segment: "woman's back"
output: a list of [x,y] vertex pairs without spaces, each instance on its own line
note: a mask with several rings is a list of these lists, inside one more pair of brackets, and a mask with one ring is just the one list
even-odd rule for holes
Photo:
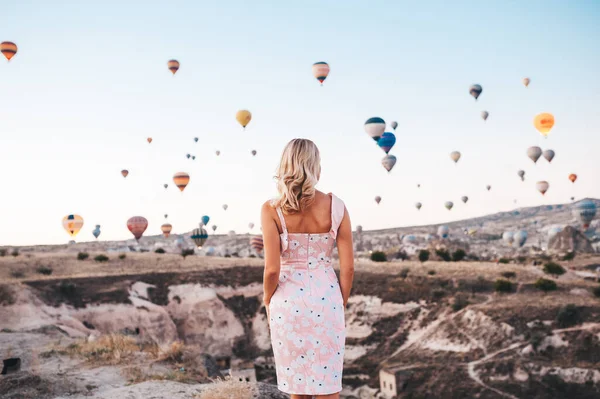
[[[332,196],[316,190],[314,203],[309,207],[301,212],[287,215],[283,215],[286,225],[288,233],[303,233],[312,234],[327,233],[331,230],[332,224]],[[280,220],[275,217],[280,233],[283,233],[283,227]]]

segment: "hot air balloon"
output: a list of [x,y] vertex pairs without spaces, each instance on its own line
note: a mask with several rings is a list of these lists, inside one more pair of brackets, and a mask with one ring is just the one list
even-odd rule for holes
[[359,234],[361,234],[363,230],[363,229],[362,225],[357,225],[356,228],[356,232]]
[[396,139],[394,134],[390,132],[384,132],[377,142],[378,146],[387,154],[393,147],[395,145]]
[[167,219],[168,218],[168,214],[164,214],[164,218]]
[[492,190],[491,189],[491,185],[486,185],[487,192],[488,191]]
[[64,228],[71,237],[75,237],[79,232],[83,226],[84,222],[83,218],[78,215],[73,214],[63,217],[62,223]]
[[193,155],[192,158],[192,160],[195,160],[196,158],[197,157]]
[[251,153],[253,156],[256,156],[257,152],[256,150],[252,150]]
[[317,62],[312,65],[312,72],[314,77],[320,82],[322,87],[324,81],[327,77],[330,71],[330,69],[329,65],[325,62],[320,61],[322,62]]
[[421,184],[417,184],[417,188],[420,188],[421,186]]
[[180,66],[180,63],[176,60],[173,59],[168,61],[168,69],[172,72],[173,76],[178,70]]
[[217,156],[219,156],[221,152],[218,150],[215,152]]
[[127,226],[130,231],[134,236],[136,240],[140,239],[147,228],[148,224],[148,220],[146,218],[139,216],[135,216],[130,218],[127,222]]
[[549,149],[547,151],[546,149],[543,153],[544,158],[549,162],[551,162],[553,159],[555,155],[555,153],[553,150]]
[[384,168],[389,172],[390,172],[396,163],[397,161],[396,157],[394,155],[386,154],[388,155],[384,156],[381,162]]
[[420,210],[422,206],[422,203],[421,202],[417,202],[416,204],[415,202],[415,206],[417,210]]
[[397,125],[398,127],[398,122],[394,121],[393,120],[390,124],[390,125],[394,131],[395,129],[396,131]]
[[507,231],[503,233],[502,237],[505,242],[511,246],[513,246],[512,245],[514,241],[514,233],[509,231]]
[[547,137],[555,122],[553,114],[547,113],[542,113],[537,115],[534,119],[534,125],[539,132],[545,137]]
[[375,198],[375,202],[378,204],[381,202],[382,198],[380,196],[376,196]]
[[439,226],[437,232],[438,236],[445,239],[446,238],[447,238],[449,234],[449,230],[448,226]]
[[595,203],[589,200],[584,200],[575,205],[573,212],[575,216],[579,219],[583,226],[584,230],[588,229],[591,222],[596,215],[597,211],[597,207]]
[[461,153],[458,151],[454,151],[450,153],[450,159],[456,163],[457,163],[461,157]]
[[7,59],[9,61],[15,56],[18,51],[17,45],[14,43],[9,41],[5,41],[1,43],[0,44],[0,51]]
[[153,140],[150,136],[149,138],[148,136],[147,141],[149,144],[152,143]]
[[165,184],[163,185],[166,190],[168,188],[168,184]]
[[129,171],[124,169],[124,170],[121,171],[122,176],[125,178],[128,176],[129,172]]
[[204,226],[205,226],[209,223],[210,217],[206,215],[205,215],[201,217],[201,221]]
[[473,97],[477,100],[480,95],[482,92],[482,86],[478,84],[475,84],[470,87],[469,92]]
[[217,226],[216,225],[212,225],[212,227],[211,227],[214,233],[217,229]]
[[541,156],[542,154],[542,150],[541,148],[536,146],[532,146],[527,149],[527,155],[535,164]]
[[451,210],[453,207],[453,202],[449,201],[445,202],[444,206],[449,210]]
[[524,181],[525,171],[523,170],[519,170],[517,174],[518,174],[518,176],[522,179],[520,180]]
[[489,115],[489,112],[486,111],[482,111],[481,114],[482,119],[485,121],[486,121]]
[[416,236],[412,235],[406,235],[402,240],[403,244],[407,245],[409,244],[414,245],[417,241],[417,240]]
[[177,172],[174,176],[173,178],[174,182],[182,193],[190,181],[190,177],[187,173],[183,172]]
[[377,117],[372,117],[367,120],[364,125],[364,128],[366,132],[371,138],[377,142],[383,134],[385,129],[386,125],[385,121],[381,118]]
[[231,237],[235,237],[236,235],[235,231],[231,230],[228,232],[228,236]]
[[200,227],[193,230],[192,235],[191,237],[194,242],[198,248],[202,248],[208,237],[208,234],[206,230],[200,224]]
[[549,188],[549,183],[546,181],[539,181],[536,183],[536,187],[538,191],[544,195],[547,191]]
[[574,201],[575,197],[571,197],[571,199],[570,197],[571,201]]
[[526,86],[524,87],[528,87],[528,86],[530,83],[530,78],[526,78],[528,77],[524,78],[523,79],[523,84]]
[[187,153],[189,154],[186,154],[187,159],[190,159],[191,158],[191,154]]
[[569,179],[572,183],[576,183],[575,182],[577,179],[577,175],[575,174],[571,174],[569,175]]
[[554,226],[548,230],[548,235],[549,239],[553,239],[552,238],[563,230],[562,227],[558,226]]
[[223,204],[222,207],[225,211],[228,209],[228,205],[227,204]]
[[250,222],[248,225],[249,229],[252,230],[254,226],[254,223]]
[[163,234],[164,237],[167,238],[169,237],[172,229],[172,225],[168,223],[166,223],[161,226],[161,230]]
[[244,129],[250,122],[252,118],[250,111],[246,110],[241,110],[236,113],[236,120],[242,125]]
[[250,244],[252,249],[253,249],[258,253],[262,252],[264,246],[263,241],[263,237],[261,236],[252,236],[250,240]]
[[468,201],[468,197],[466,196],[462,196],[461,199],[463,202],[463,203],[467,203]]
[[97,239],[100,235],[101,234],[100,227],[101,227],[100,225],[96,225],[94,230],[92,232],[93,236]]
[[198,142],[199,138],[198,137],[194,137],[194,142]]
[[523,247],[523,246],[527,240],[528,236],[528,234],[526,230],[521,230],[517,232],[516,232],[513,237],[516,244],[518,248]]
[[181,250],[186,246],[184,237],[178,237],[175,242],[176,246]]

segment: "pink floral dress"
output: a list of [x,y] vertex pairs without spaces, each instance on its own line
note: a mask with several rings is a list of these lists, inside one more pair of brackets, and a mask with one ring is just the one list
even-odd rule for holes
[[278,389],[289,394],[324,395],[341,391],[345,337],[345,325],[343,299],[337,277],[332,266],[332,254],[338,229],[344,215],[345,208],[343,202],[332,194],[332,226],[330,232],[318,234],[288,233],[281,209],[277,209],[283,231],[281,235],[281,267],[278,286],[269,304],[271,338],[276,366]]

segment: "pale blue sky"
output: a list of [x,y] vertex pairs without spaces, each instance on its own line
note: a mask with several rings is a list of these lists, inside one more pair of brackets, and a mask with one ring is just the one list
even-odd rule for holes
[[[210,215],[219,232],[247,232],[248,221],[258,224],[261,203],[276,193],[272,177],[284,144],[295,136],[313,139],[321,149],[323,161],[322,191],[332,191],[345,201],[354,223],[369,229],[443,222],[486,214],[522,206],[568,202],[569,197],[600,197],[598,145],[600,92],[600,3],[593,1],[422,1],[318,1],[82,1],[12,1],[3,3],[0,39],[16,42],[20,50],[11,63],[0,62],[0,172],[2,179],[0,245],[65,243],[69,238],[60,225],[63,215],[76,212],[86,220],[77,241],[91,240],[95,224],[102,224],[101,240],[131,238],[125,224],[129,216],[140,215],[151,221],[147,234],[158,234],[166,212],[176,233],[192,230],[204,213]],[[374,116],[398,121],[397,142],[391,152],[399,161],[389,176],[380,163],[384,154],[363,131],[364,120]],[[533,117],[540,112],[553,112],[557,123],[546,140],[532,126]],[[554,149],[557,154],[552,165],[541,159],[535,167],[524,153],[531,144]],[[318,60],[329,62],[332,72],[322,88],[311,74],[311,65]],[[235,120],[235,112],[243,107],[252,111],[254,118],[244,133]],[[176,171],[190,172],[191,183],[182,195],[171,180]],[[552,185],[544,198],[535,190],[535,181],[544,179]],[[174,78],[165,65],[171,57],[181,61],[181,68]],[[477,102],[467,92],[473,82],[483,85],[483,93]],[[464,155],[456,167],[450,160],[449,153],[457,148]],[[442,205],[447,199],[456,202],[450,213]],[[573,172],[580,176],[575,186],[566,177]],[[523,184],[516,173],[521,167],[527,173]],[[491,112],[487,123],[479,117],[482,110]],[[462,194],[471,197],[466,207],[459,201]],[[520,81],[527,75],[532,80],[528,89]],[[119,173],[124,167],[131,172],[126,180]],[[424,204],[419,213],[412,205],[418,200]],[[197,155],[195,162],[184,158],[187,152]],[[384,198],[378,207],[373,199],[376,194]]]

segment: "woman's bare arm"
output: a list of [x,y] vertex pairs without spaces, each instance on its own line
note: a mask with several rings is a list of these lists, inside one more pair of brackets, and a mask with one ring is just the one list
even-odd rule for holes
[[354,271],[354,264],[353,241],[351,223],[348,211],[345,208],[344,216],[338,230],[337,239],[337,244],[340,266],[340,286],[345,307],[349,298],[353,283]]
[[276,222],[273,218],[273,209],[268,201],[263,205],[261,213],[261,219],[264,247],[264,255],[265,265],[263,281],[264,292],[263,299],[264,303],[268,305],[278,285],[280,269],[280,237]]

